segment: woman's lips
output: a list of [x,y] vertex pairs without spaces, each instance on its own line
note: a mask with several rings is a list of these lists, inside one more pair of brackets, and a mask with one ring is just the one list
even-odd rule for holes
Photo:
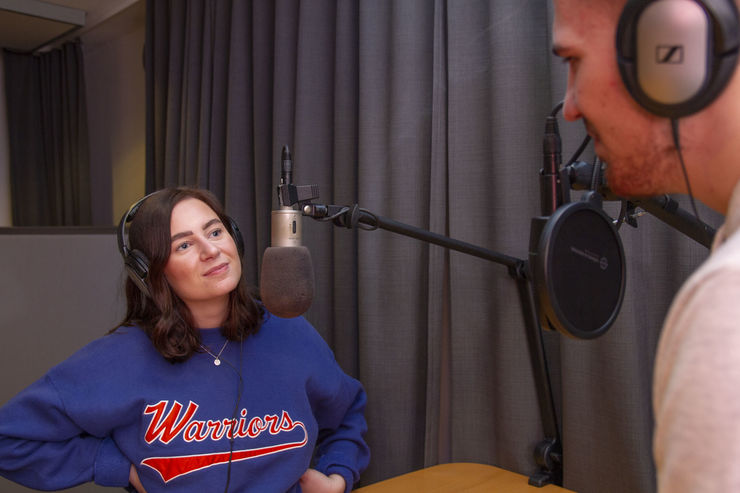
[[204,276],[213,276],[221,274],[227,271],[228,269],[228,263],[223,263],[221,264],[216,266],[212,268],[205,272]]

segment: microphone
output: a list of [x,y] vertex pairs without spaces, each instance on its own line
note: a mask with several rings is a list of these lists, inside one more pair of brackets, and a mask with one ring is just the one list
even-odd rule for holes
[[287,145],[282,148],[281,180],[278,189],[279,209],[271,212],[271,246],[266,249],[263,256],[260,275],[260,293],[263,304],[270,313],[282,318],[293,318],[305,313],[312,303],[314,288],[314,278],[312,262],[309,250],[302,244],[301,213],[293,208],[291,203],[286,203],[285,198],[290,196],[290,191],[295,188],[292,184],[293,165],[290,151]]
[[556,118],[554,115],[549,115],[546,119],[545,132],[543,140],[543,167],[540,173],[540,195],[541,212],[542,216],[550,216],[565,202],[559,180],[560,166],[562,161],[561,152],[561,139]]
[[538,316],[543,327],[553,329],[568,336],[580,339],[592,339],[605,333],[615,320],[621,307],[625,286],[625,258],[621,240],[611,220],[602,209],[602,197],[593,189],[577,202],[570,202],[569,190],[574,178],[568,171],[582,178],[584,169],[561,169],[561,142],[556,117],[562,102],[547,116],[543,144],[543,167],[540,171],[540,193],[541,216],[532,219],[530,234],[529,265],[536,297]]

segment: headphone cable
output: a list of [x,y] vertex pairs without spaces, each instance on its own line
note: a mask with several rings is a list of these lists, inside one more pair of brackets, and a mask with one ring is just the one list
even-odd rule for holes
[[684,160],[680,143],[679,130],[679,120],[676,118],[670,118],[672,135],[673,139],[678,155],[687,190],[692,208],[697,221],[701,222],[695,202],[691,187],[690,182]]
[[227,472],[226,485],[223,493],[228,493],[230,483],[232,462],[235,437],[235,432],[238,410],[242,395],[243,381],[241,373],[244,340],[240,340],[240,346],[238,368],[235,368],[228,360],[224,359],[224,361],[236,371],[238,378],[237,396],[231,422],[231,435],[229,441],[230,445],[228,466],[227,467]]

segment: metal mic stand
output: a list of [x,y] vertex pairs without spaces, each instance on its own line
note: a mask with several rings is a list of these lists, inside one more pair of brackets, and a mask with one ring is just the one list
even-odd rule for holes
[[351,229],[359,228],[369,230],[382,229],[430,243],[452,250],[484,259],[506,266],[510,276],[516,280],[525,324],[531,366],[533,371],[542,424],[545,438],[535,446],[534,454],[538,469],[529,479],[529,484],[541,487],[550,483],[562,486],[562,448],[558,421],[553,398],[552,388],[543,341],[542,330],[538,317],[532,285],[529,281],[529,270],[527,261],[495,252],[481,247],[382,217],[360,208],[357,204],[349,206],[323,205],[306,202],[301,204],[303,215],[322,221],[332,221],[335,225]]

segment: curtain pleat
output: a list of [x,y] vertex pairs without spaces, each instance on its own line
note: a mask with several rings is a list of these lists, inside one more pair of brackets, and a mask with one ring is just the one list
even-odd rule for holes
[[[427,362],[424,464],[428,465],[449,462],[451,458],[451,343],[450,252],[440,247],[431,247],[429,254],[427,300],[438,300],[427,304],[428,329],[427,338]],[[448,120],[448,86],[449,82],[448,57],[448,1],[436,0],[434,10],[432,65],[432,87],[430,144],[430,171],[428,184],[429,192],[428,215],[429,230],[446,236],[450,235],[449,213],[450,189],[448,142],[449,133]]]
[[83,226],[92,224],[90,164],[83,61],[80,43],[72,42],[50,52],[36,55],[3,50],[10,150],[11,196],[14,226]]

